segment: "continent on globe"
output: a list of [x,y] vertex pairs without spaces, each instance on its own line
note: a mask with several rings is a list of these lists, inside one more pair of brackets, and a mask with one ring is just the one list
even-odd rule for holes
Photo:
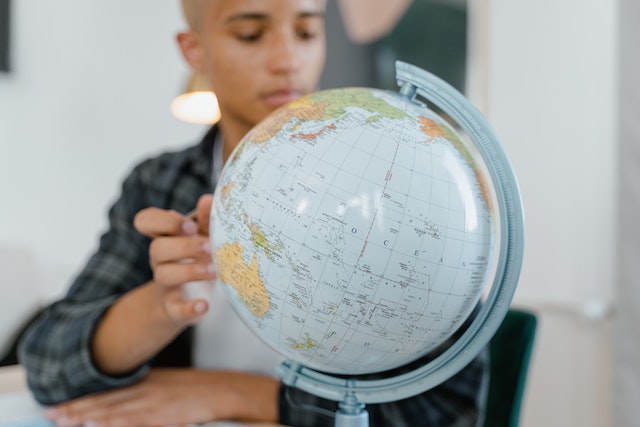
[[232,285],[248,309],[257,317],[263,317],[265,313],[269,310],[269,296],[266,290],[259,274],[257,258],[254,253],[249,266],[244,260],[242,256],[243,248],[241,244],[236,242],[232,244],[226,244],[215,250],[215,254],[218,274],[221,280]]

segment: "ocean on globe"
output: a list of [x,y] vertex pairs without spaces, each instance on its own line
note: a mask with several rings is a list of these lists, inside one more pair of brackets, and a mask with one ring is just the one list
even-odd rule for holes
[[211,244],[220,284],[225,287],[236,312],[258,336],[289,360],[322,372],[355,375],[379,372],[405,365],[437,348],[461,326],[479,301],[490,273],[496,231],[489,187],[474,154],[446,121],[426,107],[396,93],[367,88],[346,88],[315,92],[278,109],[248,133],[230,157],[217,184],[211,215]]

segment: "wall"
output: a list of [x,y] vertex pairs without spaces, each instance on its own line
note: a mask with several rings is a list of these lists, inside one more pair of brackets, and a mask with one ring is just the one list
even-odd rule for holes
[[[181,62],[174,35],[183,25],[177,1],[138,0],[134,1],[64,0],[21,0],[12,2],[12,73],[0,73],[0,194],[2,199],[0,213],[0,252],[3,256],[0,304],[3,313],[28,310],[38,299],[60,295],[96,244],[98,233],[106,227],[106,208],[112,202],[127,171],[143,157],[164,149],[195,142],[203,130],[198,126],[181,123],[170,115],[169,103],[187,81],[187,69]],[[0,333],[13,326],[2,319]],[[36,277],[38,282],[26,281],[24,277]]]
[[618,315],[616,319],[614,405],[614,426],[627,426],[638,425],[637,405],[640,400],[640,333],[638,329],[640,321],[640,235],[640,125],[638,118],[640,111],[640,86],[637,79],[640,74],[640,50],[637,45],[640,38],[640,28],[637,24],[640,17],[640,3],[636,0],[621,0],[619,18],[620,38],[619,103],[620,148],[619,159],[619,189],[620,211],[618,226],[620,279],[617,298],[618,306]]
[[540,325],[523,413],[523,426],[611,426],[612,325],[610,314],[615,288],[616,266],[617,172],[617,2],[612,0],[548,0],[536,1],[486,0],[485,73],[486,86],[479,91],[486,97],[481,102],[510,156],[521,184],[527,227],[525,259],[515,302],[539,313]]

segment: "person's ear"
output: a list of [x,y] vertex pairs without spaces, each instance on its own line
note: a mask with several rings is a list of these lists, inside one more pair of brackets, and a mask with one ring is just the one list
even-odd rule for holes
[[177,41],[183,56],[187,63],[196,71],[203,72],[203,55],[202,48],[199,37],[194,31],[190,31],[188,32],[182,32],[177,34]]

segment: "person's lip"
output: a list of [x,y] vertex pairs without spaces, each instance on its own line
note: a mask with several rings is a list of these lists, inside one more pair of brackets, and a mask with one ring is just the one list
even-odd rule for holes
[[294,89],[287,88],[285,89],[279,89],[271,91],[265,93],[262,97],[267,104],[274,106],[280,106],[288,103],[298,98],[302,95],[301,91]]

